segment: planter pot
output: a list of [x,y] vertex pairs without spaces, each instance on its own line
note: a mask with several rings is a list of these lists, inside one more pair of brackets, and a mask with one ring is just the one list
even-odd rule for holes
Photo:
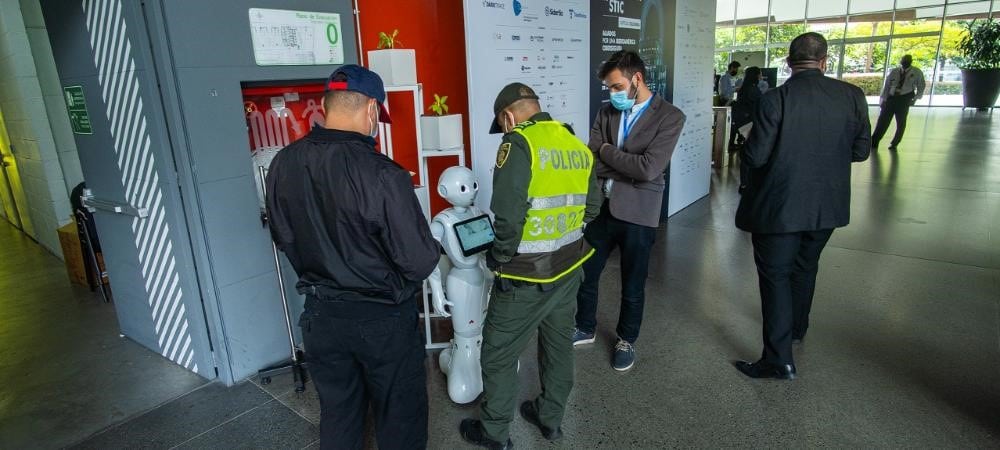
[[962,74],[964,106],[980,109],[993,107],[1000,95],[1000,69],[962,69]]
[[382,78],[383,82],[386,86],[413,85],[417,84],[416,68],[415,63],[415,51],[412,49],[384,49],[382,50],[373,50],[368,52],[368,63],[369,69],[376,73]]
[[441,116],[421,116],[420,120],[422,145],[424,150],[436,150],[457,148],[463,146],[463,126],[461,113]]

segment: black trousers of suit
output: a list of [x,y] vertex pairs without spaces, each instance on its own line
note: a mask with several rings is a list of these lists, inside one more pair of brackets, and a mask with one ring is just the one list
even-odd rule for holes
[[428,436],[428,400],[426,388],[425,353],[416,306],[410,305],[380,316],[360,316],[331,314],[323,310],[323,302],[307,298],[307,307],[299,324],[302,330],[310,375],[319,395],[321,412],[320,427],[320,448],[324,450],[359,450],[363,448],[364,424],[369,405],[373,411],[377,443],[380,449],[426,449]]
[[913,92],[905,95],[890,96],[882,107],[872,136],[872,142],[875,146],[884,136],[892,119],[895,118],[896,122],[896,130],[890,145],[895,146],[899,144],[903,136],[905,129],[907,120],[908,112],[915,95]]
[[804,337],[809,324],[809,316],[814,293],[819,259],[822,251],[832,234],[833,229],[776,234],[752,234],[755,261],[758,272],[763,320],[763,348],[762,359],[773,364],[794,364],[792,353],[792,339]]

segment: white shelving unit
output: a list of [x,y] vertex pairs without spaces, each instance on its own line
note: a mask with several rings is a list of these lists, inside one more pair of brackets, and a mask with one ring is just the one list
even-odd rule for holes
[[[418,170],[419,184],[428,188],[428,192],[434,192],[429,185],[430,181],[427,165],[427,159],[438,157],[457,157],[460,165],[465,166],[465,151],[464,146],[446,149],[423,149],[422,141],[420,117],[423,113],[423,85],[419,83],[414,85],[385,86],[386,93],[407,92],[412,94],[415,117],[416,145],[418,160]],[[444,317],[431,311],[431,292],[428,284],[425,280],[422,298],[425,313],[420,314],[424,321],[426,349],[439,349],[446,348],[451,344],[448,342],[433,342],[431,335],[431,323],[432,319]],[[392,131],[392,124],[378,123],[382,153],[391,159],[394,157]],[[384,106],[391,116],[390,102],[387,96]],[[424,212],[427,217],[431,217],[429,202]]]

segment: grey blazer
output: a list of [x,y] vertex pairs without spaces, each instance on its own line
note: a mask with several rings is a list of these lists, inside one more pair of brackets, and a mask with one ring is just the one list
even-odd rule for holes
[[621,112],[607,104],[600,109],[591,130],[588,146],[594,154],[596,175],[602,183],[609,178],[615,180],[609,199],[610,213],[617,219],[636,224],[651,227],[658,227],[665,186],[664,173],[680,136],[686,117],[680,110],[663,99],[658,94],[651,99],[647,110],[641,115],[621,148],[617,142]]

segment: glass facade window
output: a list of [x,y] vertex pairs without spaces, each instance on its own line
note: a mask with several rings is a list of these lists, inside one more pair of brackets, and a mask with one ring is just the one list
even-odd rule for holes
[[975,19],[1000,18],[1000,0],[719,0],[717,4],[716,69],[721,73],[731,60],[740,60],[745,70],[748,64],[777,69],[777,85],[783,83],[791,74],[786,62],[788,45],[794,37],[806,31],[819,32],[827,38],[829,44],[827,74],[861,87],[871,104],[877,104],[888,72],[898,64],[903,55],[912,55],[915,66],[923,71],[926,81],[924,96],[916,105],[943,106],[962,106],[961,66],[963,62],[958,47],[966,25]]

